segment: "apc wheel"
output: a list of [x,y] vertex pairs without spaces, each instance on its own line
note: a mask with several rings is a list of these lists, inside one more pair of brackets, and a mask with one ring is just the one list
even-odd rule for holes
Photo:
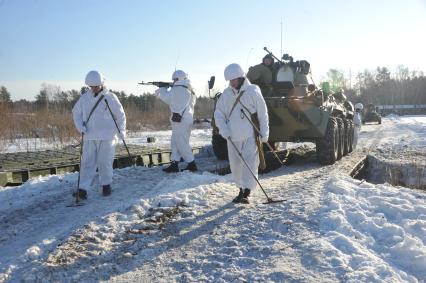
[[338,127],[338,145],[337,156],[337,160],[340,160],[343,156],[344,142],[344,123],[342,119],[340,118],[336,118],[337,123]]
[[354,125],[353,121],[349,120],[348,123],[349,121],[349,134],[348,139],[349,145],[348,143],[349,147],[349,152],[352,152],[353,151],[353,147],[354,131]]
[[228,156],[227,143],[226,139],[225,139],[219,134],[213,134],[212,137],[212,145],[214,153],[219,160],[228,160]]
[[318,162],[322,165],[334,164],[337,159],[338,153],[339,141],[338,124],[335,118],[331,117],[329,120],[325,135],[323,138],[317,139],[316,144],[316,149]]
[[350,141],[350,121],[347,119],[343,119],[344,125],[344,132],[343,130],[344,136],[343,154],[343,156],[347,155],[350,151],[349,147]]

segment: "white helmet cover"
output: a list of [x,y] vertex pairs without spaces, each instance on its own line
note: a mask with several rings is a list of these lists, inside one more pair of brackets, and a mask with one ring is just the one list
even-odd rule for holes
[[100,72],[93,70],[86,75],[85,81],[86,85],[91,86],[100,86],[104,84],[104,77]]
[[181,70],[176,70],[172,75],[172,80],[175,80],[176,79],[180,81],[183,80],[187,79],[188,75],[188,74]]
[[359,103],[355,104],[354,108],[355,106],[355,109],[357,109],[363,110],[363,104],[362,103]]
[[224,73],[225,80],[229,81],[240,77],[244,77],[245,75],[245,74],[240,65],[235,63],[232,63],[225,68]]

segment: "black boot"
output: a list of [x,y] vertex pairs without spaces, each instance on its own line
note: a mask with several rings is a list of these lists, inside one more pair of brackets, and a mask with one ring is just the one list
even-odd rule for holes
[[87,199],[87,191],[83,189],[79,188],[77,191],[77,192],[73,192],[72,195],[74,197],[78,196],[77,195],[77,193],[78,193],[79,200],[80,199],[84,200]]
[[248,198],[250,194],[251,191],[249,191],[251,190],[246,188],[244,191],[242,198],[240,202],[241,203],[245,204],[249,204],[249,200]]
[[243,198],[243,191],[241,187],[239,190],[239,193],[233,200],[234,203],[240,203],[242,198]]
[[168,173],[179,172],[178,162],[176,161],[172,161],[172,162],[168,167],[164,168],[163,169],[164,172]]
[[198,170],[198,169],[195,163],[195,159],[194,161],[190,162],[184,170],[183,168],[184,172],[186,170],[190,170],[188,171],[194,172]]
[[109,196],[111,193],[111,186],[109,185],[103,185],[102,190],[103,197],[104,196]]

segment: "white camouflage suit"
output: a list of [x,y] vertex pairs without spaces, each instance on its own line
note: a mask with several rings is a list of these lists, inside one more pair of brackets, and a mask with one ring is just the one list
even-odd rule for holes
[[[87,190],[92,184],[96,175],[96,171],[98,168],[99,181],[100,185],[109,185],[112,183],[113,171],[113,161],[115,153],[115,147],[118,132],[110,113],[105,102],[107,100],[121,133],[121,137],[124,137],[126,128],[126,117],[123,108],[116,95],[108,91],[104,85],[104,88],[96,97],[90,89],[82,95],[73,108],[73,117],[76,128],[80,132],[87,131],[84,135],[83,151],[81,160],[80,181],[80,188]],[[86,122],[90,112],[102,94],[105,96],[97,106],[86,125],[86,130],[83,126],[83,122]]]
[[[170,119],[172,128],[171,145],[172,154],[171,155],[171,161],[179,162],[182,157],[187,163],[194,161],[194,158],[191,147],[189,143],[193,121],[194,108],[196,100],[196,96],[191,92],[192,88],[189,79],[182,79],[175,82],[171,88],[167,88],[163,87],[156,90],[155,94],[170,107],[171,113]],[[171,122],[172,112],[182,114],[182,118],[181,122]]]
[[355,111],[353,119],[354,125],[354,131],[353,144],[353,148],[356,148],[358,140],[360,129],[361,131],[361,124],[362,122],[361,117],[361,113]]
[[[251,84],[246,77],[239,91],[230,86],[224,90],[217,102],[214,114],[215,121],[221,135],[228,140],[228,153],[231,171],[236,184],[239,188],[252,190],[257,187],[257,183],[229,140],[232,140],[253,172],[257,179],[258,175],[259,157],[253,127],[241,111],[245,111],[248,117],[252,114],[257,113],[260,125],[261,140],[267,143],[269,135],[269,127],[267,107],[260,90],[258,86]],[[240,98],[240,103],[237,103],[231,114],[231,109],[239,95],[243,90],[244,92]],[[241,104],[243,104],[250,112],[249,114]]]

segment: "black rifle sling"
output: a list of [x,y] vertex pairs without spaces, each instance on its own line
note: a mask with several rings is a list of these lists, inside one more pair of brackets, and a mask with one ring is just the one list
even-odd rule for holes
[[[258,149],[259,159],[260,164],[259,165],[262,170],[266,168],[266,163],[263,148],[263,146],[260,138],[262,137],[260,133],[260,122],[258,117],[257,112],[256,112],[252,114],[248,108],[240,101],[239,102],[242,107],[241,110],[246,118],[249,119],[254,131],[256,141],[256,145]],[[244,111],[244,108],[250,115],[251,116],[246,115]]]
[[242,91],[238,96],[235,101],[232,107],[228,116],[228,120],[229,119],[238,102],[239,102],[241,97],[244,93],[246,91]]
[[[250,119],[252,125],[256,133],[260,135],[260,124],[258,124],[259,122],[257,115],[257,112],[253,113],[251,113],[249,109],[240,101],[239,102],[243,109],[240,110],[245,113],[244,110],[244,108],[249,114],[249,117],[248,115],[244,115],[249,119]],[[255,121],[256,120],[258,121]]]
[[102,94],[95,104],[91,110],[87,119],[84,123],[84,125],[88,125],[86,124],[88,123],[90,118],[94,111],[97,107],[103,98],[104,96],[104,94]]
[[248,115],[244,115],[248,120],[249,118],[254,129],[255,135],[260,135],[260,122],[258,117],[257,112],[251,113],[249,109],[240,101],[238,101],[239,103],[244,109],[241,109],[241,111],[245,113],[244,110],[245,110],[249,113],[249,117]]

